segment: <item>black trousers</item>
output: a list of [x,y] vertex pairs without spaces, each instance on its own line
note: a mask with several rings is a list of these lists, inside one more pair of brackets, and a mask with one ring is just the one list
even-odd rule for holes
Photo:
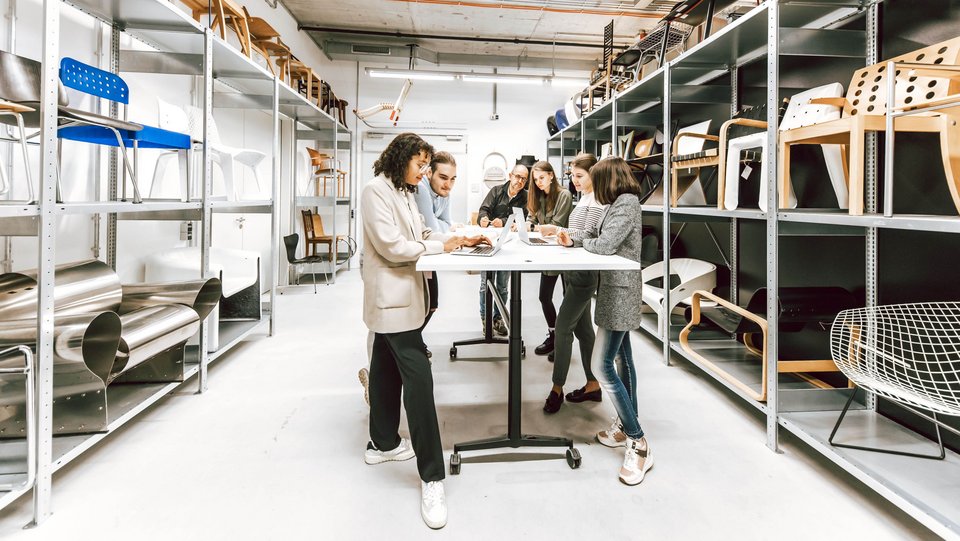
[[556,284],[560,277],[559,275],[549,275],[542,273],[540,278],[539,299],[546,322],[549,329],[554,329],[556,325],[557,315],[557,311],[553,302],[553,297]]
[[426,356],[420,328],[399,333],[375,334],[369,376],[369,392],[370,404],[369,427],[371,439],[379,450],[394,450],[400,443],[399,428],[401,412],[401,395],[406,412],[413,446],[421,479],[426,482],[439,481],[445,478],[445,468],[434,399],[431,366]]
[[423,330],[431,319],[438,306],[438,288],[437,273],[433,272],[431,277],[427,279],[427,285],[429,296],[429,308],[423,324],[420,329]]

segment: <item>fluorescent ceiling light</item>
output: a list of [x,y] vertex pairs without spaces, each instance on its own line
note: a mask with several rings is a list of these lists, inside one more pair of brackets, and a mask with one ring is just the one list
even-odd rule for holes
[[587,86],[587,81],[583,79],[560,77],[553,76],[547,78],[551,85],[557,87],[571,87],[582,88]]
[[445,72],[437,72],[416,70],[376,69],[367,68],[366,71],[368,76],[376,78],[391,78],[442,81],[452,81],[456,79],[457,75],[453,73]]
[[462,80],[470,82],[488,83],[501,84],[499,83],[512,84],[541,85],[545,84],[545,78],[541,76],[507,75],[508,74],[478,74],[466,73],[461,76]]

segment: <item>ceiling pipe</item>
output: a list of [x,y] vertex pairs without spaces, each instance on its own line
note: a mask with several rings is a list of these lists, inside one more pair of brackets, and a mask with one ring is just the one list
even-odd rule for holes
[[319,32],[326,33],[401,38],[462,41],[492,43],[505,43],[523,45],[548,45],[560,47],[573,47],[597,49],[603,49],[603,43],[571,42],[565,42],[546,40],[538,40],[515,38],[503,38],[423,34],[416,34],[400,32],[349,29],[307,25],[300,25],[297,29],[309,32]]

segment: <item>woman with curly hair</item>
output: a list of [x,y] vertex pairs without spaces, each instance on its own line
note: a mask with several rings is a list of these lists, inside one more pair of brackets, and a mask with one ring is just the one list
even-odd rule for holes
[[[369,370],[369,441],[363,459],[370,465],[416,458],[421,482],[421,515],[428,526],[436,529],[446,525],[447,515],[443,483],[445,467],[434,400],[431,367],[425,352],[421,331],[430,303],[425,273],[416,271],[416,263],[420,256],[451,251],[465,245],[471,246],[490,241],[481,236],[467,238],[434,232],[425,228],[413,194],[434,153],[433,147],[414,133],[402,133],[390,142],[374,165],[375,178],[362,191],[360,203],[364,241],[361,270],[364,287],[363,320],[374,335]],[[401,396],[406,411],[412,442],[399,436]]]

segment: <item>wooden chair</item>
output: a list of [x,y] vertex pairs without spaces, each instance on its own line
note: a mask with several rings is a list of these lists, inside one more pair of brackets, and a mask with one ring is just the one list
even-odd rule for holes
[[210,16],[210,30],[219,30],[221,39],[226,40],[225,30],[227,26],[232,27],[240,42],[241,50],[245,56],[252,59],[252,45],[248,21],[245,8],[233,0],[181,0],[191,11],[194,19],[200,21],[205,14]]
[[[273,64],[273,57],[269,49],[276,51],[281,51],[285,50],[286,54],[290,54],[289,49],[279,41],[280,34],[265,20],[261,18],[251,16],[245,6],[242,8],[247,24],[251,49],[251,53],[257,53],[265,59],[267,67],[272,74],[276,76],[277,72]],[[280,77],[283,81],[282,73]]]
[[[312,213],[308,208],[301,211],[302,215],[305,239],[305,257],[312,257],[317,255],[317,246],[326,244],[328,253],[332,260],[334,249],[334,240],[332,236],[323,234],[322,221],[321,217]],[[319,228],[315,227],[319,224]]]
[[[933,105],[948,106],[955,102],[958,106],[894,118],[894,132],[926,132],[939,134],[942,158],[949,189],[956,208],[960,211],[960,95],[960,36],[892,59],[896,64],[894,113]],[[842,116],[838,119],[782,132],[779,141],[779,168],[780,208],[787,207],[786,195],[792,188],[790,173],[792,146],[802,144],[848,144],[847,182],[849,191],[849,215],[862,215],[864,204],[864,157],[866,132],[883,132],[886,126],[888,74],[886,61],[855,71],[844,98],[815,98],[808,103],[832,105],[842,108]]]
[[[689,322],[679,335],[680,345],[685,351],[699,360],[708,368],[755,400],[762,402],[767,400],[767,353],[765,347],[768,330],[766,316],[766,288],[755,291],[745,309],[719,296],[703,290],[695,291],[690,300],[691,309]],[[796,333],[809,326],[820,332],[827,330],[837,313],[857,305],[857,301],[847,290],[837,287],[784,287],[778,291],[779,321],[779,333]],[[704,316],[722,330],[730,334],[741,336],[748,354],[758,357],[761,363],[761,373],[759,390],[725,369],[722,362],[716,362],[704,356],[705,350],[698,350],[690,340],[692,330],[701,324]],[[810,373],[840,372],[832,359],[783,359],[781,347],[781,358],[777,362],[777,372],[793,374],[818,388],[828,389],[835,388]],[[705,306],[704,300],[714,302],[716,306]],[[721,350],[717,354],[729,359]]]
[[[694,183],[699,177],[699,170],[705,167],[717,166],[719,162],[719,148],[713,148],[703,149],[704,141],[719,142],[719,137],[708,133],[711,120],[702,122],[680,129],[673,141],[671,160],[671,207],[677,207],[680,198]],[[685,169],[689,171],[697,170],[693,177],[687,177],[682,185],[680,181],[680,172]],[[692,141],[684,141],[684,139],[692,139]]]
[[[310,157],[311,167],[315,168],[311,174],[312,178],[317,179],[316,190],[316,195],[325,197],[327,192],[327,181],[331,180],[336,182],[336,197],[344,197],[344,193],[346,182],[346,172],[339,169],[339,165],[338,160],[313,148],[307,147],[306,149]],[[320,186],[321,182],[323,183],[322,195]]]
[[319,80],[312,68],[309,67],[294,57],[289,61],[288,68],[291,79],[291,86],[293,86],[310,101],[314,101],[314,96],[315,80]]

